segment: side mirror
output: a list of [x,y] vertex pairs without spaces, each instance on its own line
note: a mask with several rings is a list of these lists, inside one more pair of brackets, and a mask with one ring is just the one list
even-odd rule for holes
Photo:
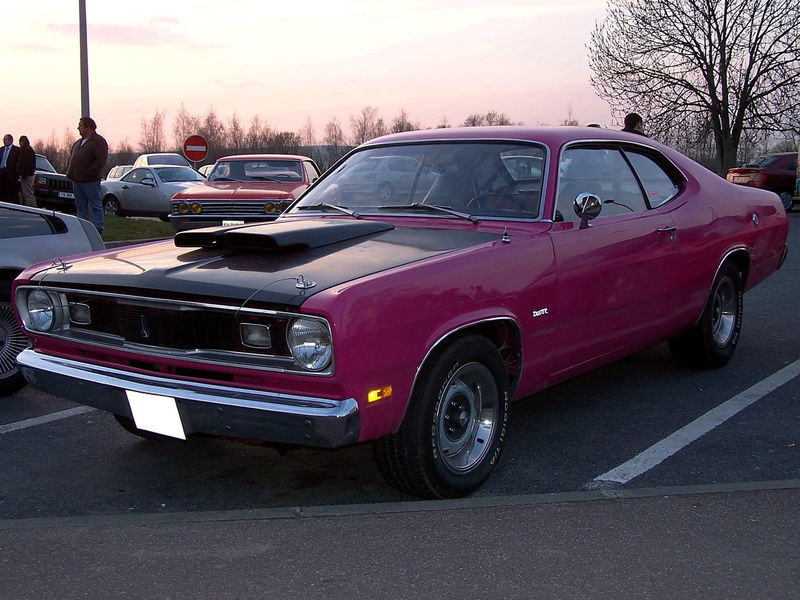
[[152,187],[156,187],[156,182],[154,178],[147,177],[149,178],[143,178],[140,183],[147,186]]
[[590,193],[581,193],[574,199],[573,208],[575,213],[581,221],[580,225],[580,229],[584,229],[590,227],[589,221],[600,215],[602,208],[602,203],[599,197]]

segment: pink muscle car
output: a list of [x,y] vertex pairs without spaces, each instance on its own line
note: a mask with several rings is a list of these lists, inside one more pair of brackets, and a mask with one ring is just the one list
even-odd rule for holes
[[[16,309],[33,346],[19,355],[20,368],[33,386],[113,413],[126,429],[141,436],[215,435],[276,443],[331,447],[373,440],[380,472],[399,490],[425,497],[456,497],[471,493],[486,480],[500,455],[507,433],[510,404],[555,383],[667,340],[676,360],[694,367],[719,367],[729,362],[740,339],[744,293],[778,269],[787,253],[787,216],[776,195],[732,184],[674,151],[645,137],[591,128],[496,127],[435,130],[389,135],[360,146],[335,165],[275,222],[180,232],[172,241],[107,252],[72,262],[64,269],[29,268],[15,282]],[[402,157],[404,181],[395,173],[391,193],[366,193],[363,164],[384,157]]]

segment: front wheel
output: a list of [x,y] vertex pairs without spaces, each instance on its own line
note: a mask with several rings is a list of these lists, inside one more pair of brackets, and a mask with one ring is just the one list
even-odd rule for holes
[[669,347],[674,358],[684,365],[697,368],[717,368],[725,365],[732,358],[738,342],[741,330],[743,310],[743,288],[740,274],[734,263],[726,263],[721,269],[714,282],[711,293],[700,319],[692,328],[669,341]]
[[103,206],[104,214],[114,216],[123,216],[121,207],[117,198],[111,195],[108,195],[103,200]]
[[0,302],[0,396],[9,395],[25,386],[26,382],[20,371],[15,359],[28,345],[27,339],[20,329],[10,303],[6,302]]
[[482,485],[497,462],[505,440],[509,409],[509,381],[502,358],[495,347],[488,339],[478,336],[469,336],[457,340],[429,363],[422,372],[410,400],[405,420],[398,431],[375,441],[374,452],[379,469],[388,482],[400,491],[427,498],[451,498],[465,496]]
[[780,196],[783,206],[786,212],[791,212],[793,208],[794,200],[794,195],[790,192],[781,192]]

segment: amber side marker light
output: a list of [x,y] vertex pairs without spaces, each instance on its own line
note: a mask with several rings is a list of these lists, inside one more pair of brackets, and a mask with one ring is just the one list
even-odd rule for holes
[[369,391],[367,397],[369,403],[377,402],[377,401],[388,398],[392,395],[392,386],[386,386],[384,387]]

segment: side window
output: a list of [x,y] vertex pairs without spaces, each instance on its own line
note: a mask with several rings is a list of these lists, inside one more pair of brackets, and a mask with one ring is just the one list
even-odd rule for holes
[[653,208],[660,206],[675,196],[679,191],[679,187],[661,167],[651,158],[638,152],[625,149],[625,152],[641,182],[645,190],[649,204]]
[[314,164],[308,161],[304,161],[304,165],[309,183],[313,182],[319,178],[320,174],[318,170]]
[[124,181],[132,183],[140,183],[142,179],[148,177],[153,178],[149,170],[143,168],[139,168],[133,170],[121,179]]
[[623,215],[647,210],[647,205],[637,180],[618,148],[569,148],[562,153],[559,168],[559,179],[557,187],[555,221],[579,221],[573,209],[573,202],[579,194],[590,193],[600,198],[603,205],[599,218],[607,216]]
[[53,226],[46,216],[38,214],[29,213],[22,211],[0,207],[0,239],[6,239],[45,235],[49,235],[55,233]]

